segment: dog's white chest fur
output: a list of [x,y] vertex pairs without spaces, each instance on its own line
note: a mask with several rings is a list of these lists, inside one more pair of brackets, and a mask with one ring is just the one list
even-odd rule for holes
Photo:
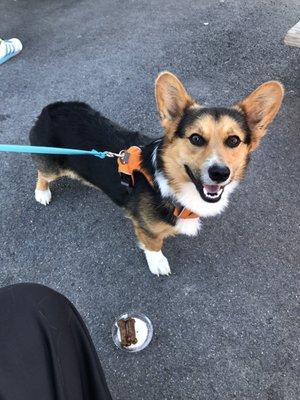
[[184,234],[190,236],[196,236],[200,230],[201,226],[200,218],[195,218],[191,219],[178,219],[176,223],[176,228],[178,232],[179,233]]

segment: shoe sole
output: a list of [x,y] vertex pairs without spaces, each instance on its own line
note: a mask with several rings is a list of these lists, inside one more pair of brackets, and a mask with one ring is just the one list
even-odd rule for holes
[[14,57],[20,53],[20,51],[13,53],[4,57],[0,59],[0,65],[9,60],[9,59]]

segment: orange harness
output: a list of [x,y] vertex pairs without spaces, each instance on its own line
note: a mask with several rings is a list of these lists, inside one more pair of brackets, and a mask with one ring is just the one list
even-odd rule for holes
[[[134,176],[133,174],[135,170],[143,174],[149,183],[152,187],[154,186],[152,177],[148,173],[142,166],[142,157],[141,159],[142,152],[140,148],[136,146],[132,146],[125,151],[124,150],[122,157],[118,157],[118,171],[120,174],[124,174],[130,178],[132,186],[134,185]],[[173,213],[177,218],[186,219],[193,219],[198,218],[200,216],[184,207],[180,208],[176,206]]]

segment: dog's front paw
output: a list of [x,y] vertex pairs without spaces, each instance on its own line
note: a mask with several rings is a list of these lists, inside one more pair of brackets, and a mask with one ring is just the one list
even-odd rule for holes
[[35,192],[35,197],[36,201],[42,204],[43,205],[47,205],[50,203],[51,199],[51,192],[49,188],[46,190],[40,190],[36,189]]
[[170,275],[171,271],[168,260],[167,259],[163,254],[161,251],[155,252],[157,251],[152,251],[145,249],[145,254],[150,271],[154,274],[158,276],[163,275]]

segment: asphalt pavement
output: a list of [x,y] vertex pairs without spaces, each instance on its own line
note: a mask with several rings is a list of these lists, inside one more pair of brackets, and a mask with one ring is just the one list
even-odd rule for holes
[[[0,286],[21,282],[39,282],[58,290],[74,302],[90,329],[114,400],[298,400],[300,396],[299,371],[299,213],[299,49],[285,46],[283,40],[285,32],[299,20],[299,2],[295,0],[272,1],[202,0],[129,0],[77,1],[73,0],[17,1],[0,0],[0,37],[20,37],[24,46],[22,53],[0,67],[0,142],[27,144],[30,127],[44,106],[56,100],[79,100],[86,101],[112,119],[129,128],[142,131],[154,138],[161,134],[154,98],[154,81],[159,71],[168,69],[178,75],[195,98],[207,105],[227,105],[241,99],[262,82],[273,78],[282,81],[286,89],[284,104],[262,145],[253,156],[245,179],[233,196],[229,207],[221,216],[205,220],[198,238],[181,236],[168,240],[164,247],[173,271],[171,278],[155,277],[148,271],[143,253],[137,248],[130,223],[121,212],[103,193],[69,180],[56,181],[52,186],[53,202],[47,208],[34,201],[35,169],[30,157],[26,155],[0,154]],[[154,323],[155,336],[150,346],[140,354],[128,355],[115,348],[111,338],[111,328],[115,317],[128,310],[137,310],[145,313]]]

